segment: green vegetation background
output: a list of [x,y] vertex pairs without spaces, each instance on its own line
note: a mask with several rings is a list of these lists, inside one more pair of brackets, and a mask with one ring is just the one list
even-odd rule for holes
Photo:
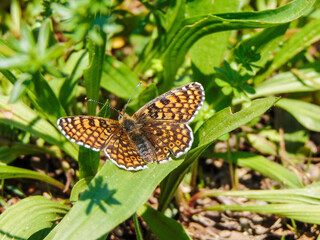
[[[188,1],[184,0],[170,1],[95,1],[91,0],[73,1],[31,1],[25,2],[14,0],[1,4],[0,74],[0,177],[2,181],[1,204],[7,209],[0,215],[0,235],[2,239],[104,239],[112,229],[131,216],[137,221],[136,211],[145,220],[153,232],[161,239],[190,239],[181,224],[164,214],[172,201],[180,183],[191,175],[195,178],[201,166],[197,164],[199,158],[222,158],[232,165],[248,167],[280,183],[278,190],[216,192],[212,190],[201,192],[196,198],[221,195],[238,196],[267,201],[268,205],[232,206],[211,206],[202,211],[219,210],[245,210],[263,213],[273,213],[307,223],[320,224],[320,191],[317,178],[310,184],[303,181],[304,174],[296,171],[296,164],[312,162],[312,155],[318,152],[309,144],[311,135],[320,131],[320,112],[319,101],[320,77],[319,58],[320,20],[319,1],[295,0],[289,3],[273,1],[214,1],[208,0]],[[99,165],[100,154],[79,147],[66,140],[57,129],[56,120],[62,116],[83,114],[96,115],[96,103],[86,102],[86,109],[81,101],[84,96],[105,102],[111,96],[117,96],[118,106],[126,102],[140,80],[144,83],[128,107],[129,115],[150,100],[164,92],[191,81],[202,82],[206,93],[206,102],[192,125],[195,139],[192,149],[180,159],[164,164],[151,164],[147,170],[136,172],[122,171],[108,161],[103,166]],[[79,165],[79,181],[73,186],[70,198],[57,202],[38,196],[25,197],[10,208],[6,202],[10,195],[5,191],[6,179],[30,178],[45,182],[63,190],[66,186],[55,179],[35,171],[15,166],[21,155],[37,156],[44,154],[59,158],[72,157]],[[245,125],[236,139],[244,138],[257,152],[253,153],[230,150],[226,153],[213,151],[213,146],[217,139],[228,141],[230,131]],[[261,115],[274,106],[273,111],[281,111],[291,124],[277,115],[273,121],[279,125],[267,125],[260,129],[255,128]],[[161,189],[158,211],[144,204],[159,184]],[[110,117],[109,109],[103,108],[98,115]],[[142,239],[136,222],[137,239]],[[275,4],[276,8],[267,11],[268,5]],[[233,184],[236,189],[237,183],[235,170]],[[269,161],[268,155],[280,161]],[[134,2],[139,4],[139,8],[132,7]]]

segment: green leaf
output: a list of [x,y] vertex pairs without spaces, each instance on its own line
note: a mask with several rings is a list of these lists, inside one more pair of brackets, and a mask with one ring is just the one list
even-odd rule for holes
[[0,238],[4,240],[7,239],[40,239],[44,237],[56,223],[60,219],[66,214],[69,209],[70,208],[60,203],[54,202],[45,198],[41,196],[33,196],[24,199],[20,201],[14,205],[10,207],[4,212],[0,215],[0,223],[1,229],[0,234]]
[[[208,35],[201,38],[193,45],[189,51],[193,64],[204,74],[208,75],[214,73],[214,67],[218,67],[222,61],[223,57],[225,56],[231,31],[227,32],[221,32],[213,34]],[[188,18],[196,17],[214,13],[215,14],[225,12],[232,12],[237,11],[240,2],[232,0],[225,1],[225,0],[212,1],[210,0],[188,1],[186,8],[186,14]]]
[[252,146],[263,154],[267,154],[275,156],[277,155],[277,146],[273,142],[269,141],[264,137],[259,134],[253,134],[255,133],[249,134],[251,133],[247,134],[247,138],[249,142]]
[[91,182],[92,177],[88,177],[86,178],[82,178],[76,183],[72,189],[70,197],[70,201],[73,203],[75,203],[79,198],[81,193],[85,191],[88,187],[90,180]]
[[56,180],[46,175],[33,171],[21,168],[3,165],[0,165],[0,179],[4,179],[21,178],[26,178],[33,179],[41,181],[46,182],[61,189],[65,188],[64,184],[63,184]]
[[295,117],[298,122],[306,128],[313,131],[320,132],[320,107],[316,105],[309,103],[297,100],[282,98],[276,105],[287,111],[294,117]]
[[[102,87],[120,97],[125,99],[129,99],[139,82],[139,78],[123,63],[113,58],[112,56],[106,55],[105,57],[105,61],[103,66],[103,70],[101,84]],[[137,89],[140,91],[142,90]]]
[[[86,88],[87,93],[87,97],[93,99],[99,99],[100,85],[105,55],[106,35],[99,27],[95,30],[99,33],[100,38],[101,36],[102,43],[99,44],[90,38],[88,43],[89,51],[89,67],[84,72],[84,81]],[[95,175],[98,169],[100,158],[100,152],[95,152],[89,149],[83,148],[85,147],[80,147],[79,152],[79,170],[81,178],[90,177]],[[90,101],[88,104],[88,115],[96,116],[96,107],[97,103]]]
[[165,21],[166,19],[165,26],[166,31],[165,40],[168,42],[170,42],[179,30],[185,18],[185,14],[186,0],[175,0],[177,1],[173,1],[169,2],[168,11],[167,9]]
[[[274,53],[277,49],[281,41],[283,41],[283,37],[285,33],[288,28],[289,24],[283,24],[278,26],[265,29],[255,34],[249,38],[241,41],[241,42],[237,47],[235,51],[236,57],[237,62],[244,64],[249,63],[254,69],[259,70],[259,67],[264,67],[266,63],[270,60]],[[259,53],[260,57],[257,61],[252,61],[255,59],[250,59],[251,55],[249,54],[250,50],[254,53]],[[242,56],[238,56],[237,53],[242,49],[246,49]]]
[[179,68],[184,60],[186,54],[194,43],[204,36],[210,34],[217,32],[240,29],[261,28],[274,27],[278,25],[286,23],[298,18],[310,10],[315,2],[315,0],[311,2],[306,2],[303,0],[296,0],[276,9],[256,12],[227,13],[223,14],[209,15],[190,19],[186,19],[184,25],[176,36],[167,48],[164,54],[161,58],[163,62],[164,70],[164,81],[162,89],[168,89],[172,85],[172,81],[175,77],[177,69]]
[[175,239],[191,239],[185,231],[184,227],[179,223],[173,219],[167,217],[160,212],[145,204],[138,209],[138,213],[146,222],[151,229],[153,233],[155,233],[160,240]]
[[66,239],[70,240],[75,239],[96,239],[103,236],[132,215],[141,205],[145,203],[161,180],[182,162],[178,160],[162,164],[148,164],[149,169],[137,172],[130,172],[120,169],[108,160],[90,183],[88,189],[82,194],[80,198],[66,216],[54,230],[48,235],[46,239],[57,239],[61,240]]
[[[273,95],[286,93],[301,92],[311,92],[320,90],[320,60],[308,65],[298,69],[293,69],[289,72],[280,73],[273,77],[256,85],[255,90],[255,94],[247,94],[251,99]],[[242,99],[234,99],[232,104],[237,104],[243,101]]]
[[194,161],[196,161],[203,151],[218,138],[223,135],[241,126],[264,113],[278,101],[278,98],[270,97],[271,98],[260,99],[253,101],[250,106],[236,113],[232,113],[229,107],[217,113],[203,124],[194,135],[195,140],[193,146],[197,146],[190,150],[185,158],[184,162],[176,169],[162,182],[159,203],[159,209],[162,213],[166,209],[172,198],[176,190],[188,169]]
[[[47,18],[42,24],[40,28],[39,34],[38,36],[37,47],[39,51],[39,52],[44,53],[46,52],[47,48],[51,46],[52,44],[56,42],[53,31],[52,23],[50,18]],[[58,54],[61,55],[61,54],[62,53]]]
[[[87,93],[87,97],[93,99],[98,99],[99,95],[100,85],[103,68],[102,67],[104,63],[105,53],[106,36],[102,31],[100,34],[103,39],[104,40],[102,45],[96,45],[91,39],[88,44],[89,52],[89,65],[88,69],[84,70],[84,81],[86,88]],[[96,113],[96,103],[92,102],[88,102],[88,114],[91,115],[95,115]]]
[[22,155],[40,155],[49,154],[52,156],[58,157],[59,155],[58,153],[48,148],[44,147],[39,147],[35,145],[29,144],[22,144],[22,143],[3,140],[0,140],[0,162],[3,163],[8,164],[10,163],[17,158]]
[[51,123],[55,125],[57,118],[63,116],[67,116],[59,101],[57,97],[54,93],[50,86],[40,72],[33,73],[33,79],[30,83],[30,87],[29,87],[27,92],[30,99],[34,105],[38,112],[48,119]]
[[14,86],[12,89],[10,96],[10,103],[14,103],[15,102],[22,96],[23,96],[26,90],[30,84],[32,77],[31,75],[26,73],[27,74],[21,74],[17,80],[14,84]]
[[234,211],[248,211],[260,213],[271,214],[276,214],[282,216],[300,221],[305,223],[316,224],[320,224],[320,206],[315,205],[301,204],[270,204],[266,205],[262,205],[238,206],[231,205],[229,206],[223,205],[216,207],[209,207],[205,210],[216,211],[225,211],[229,210]]
[[67,141],[63,135],[59,133],[57,129],[51,125],[48,121],[44,120],[37,112],[33,110],[22,102],[18,102],[14,104],[9,104],[9,98],[1,95],[0,96],[0,109],[3,109],[0,113],[0,123],[8,124],[9,125],[28,132],[37,137],[42,138],[49,143],[59,146],[62,149],[75,159],[77,159],[78,151],[78,147]]
[[291,59],[300,52],[307,48],[314,43],[320,39],[320,19],[316,19],[305,26],[286,43],[283,47],[275,56],[272,63],[267,70],[256,79],[257,82],[264,80],[268,76],[283,65],[287,63]]
[[226,153],[206,154],[203,155],[207,157],[222,158],[226,160],[230,160],[238,165],[242,167],[247,167],[261,173],[263,175],[270,178],[275,180],[289,188],[299,188],[303,186],[298,177],[293,173],[284,167],[274,162],[269,160],[262,156],[251,153],[243,152],[231,152],[231,154]]
[[71,104],[72,98],[74,98],[75,91],[80,78],[82,77],[84,69],[88,68],[88,55],[87,51],[83,50],[79,50],[81,51],[74,52],[70,55],[67,61],[64,66],[63,70],[69,77],[64,81],[59,94],[59,100],[67,113],[69,113],[71,108]]
[[0,70],[5,70],[13,68],[17,68],[24,67],[29,64],[29,63],[31,60],[30,56],[26,54],[22,53],[21,54],[17,54],[11,57],[5,58],[0,58]]
[[[224,211],[228,210],[235,211],[248,211],[271,214],[276,214],[304,222],[315,224],[320,224],[320,200],[319,195],[320,191],[320,187],[309,187],[305,188],[284,190],[260,190],[238,191],[219,192],[215,190],[204,191],[196,195],[197,198],[224,196],[235,197],[244,197],[246,198],[270,202],[273,204],[263,205],[243,205],[239,206],[231,205],[227,206],[225,205],[221,205],[205,207],[205,211]],[[195,197],[191,202],[195,202]]]
[[137,240],[143,240],[141,229],[139,222],[139,221],[138,217],[136,213],[134,213],[132,217],[133,218],[134,226],[135,231]]

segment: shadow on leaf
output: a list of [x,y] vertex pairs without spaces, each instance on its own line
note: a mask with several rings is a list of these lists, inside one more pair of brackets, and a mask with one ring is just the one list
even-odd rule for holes
[[90,184],[89,185],[87,190],[85,190],[80,198],[80,201],[90,200],[90,202],[86,210],[86,214],[89,214],[92,210],[92,209],[95,204],[99,206],[99,207],[103,212],[107,212],[106,207],[106,205],[117,205],[122,204],[112,196],[115,194],[116,190],[112,190],[108,189],[108,184],[103,181],[104,180],[102,176],[98,176],[98,177],[93,178]]

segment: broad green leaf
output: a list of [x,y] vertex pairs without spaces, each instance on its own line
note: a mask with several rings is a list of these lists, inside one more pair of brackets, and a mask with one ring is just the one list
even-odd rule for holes
[[[225,55],[225,52],[229,43],[228,42],[231,32],[221,32],[205,36],[198,40],[191,48],[189,52],[191,59],[193,63],[203,74],[208,75],[214,73],[214,67],[218,67],[222,61],[222,59]],[[227,1],[223,0],[214,1],[208,0],[188,1],[186,8],[186,14],[188,18],[196,17],[214,13],[214,14],[228,12],[234,12],[238,10],[239,2],[240,1],[230,0]]]
[[49,143],[59,146],[62,149],[75,159],[77,159],[78,152],[78,148],[70,142],[66,140],[64,136],[58,132],[58,130],[54,127],[47,121],[42,118],[37,112],[33,110],[22,102],[18,102],[14,104],[9,104],[8,101],[9,101],[8,97],[2,96],[0,94],[0,109],[2,110],[0,113],[0,123],[8,124],[17,128],[25,131],[37,137],[42,138]]
[[299,179],[296,175],[277,163],[271,161],[262,156],[251,153],[243,152],[232,152],[231,154],[225,153],[207,154],[203,155],[207,157],[221,158],[225,160],[231,160],[238,165],[242,167],[247,167],[254,170],[259,172],[263,175],[270,178],[275,180],[289,188],[298,188],[303,187]]
[[[112,56],[106,55],[103,67],[103,70],[101,82],[101,86],[107,90],[113,93],[122,98],[127,99],[131,96],[135,88],[139,82],[139,78],[123,63],[113,58]],[[142,91],[139,88],[138,91]]]
[[203,124],[194,135],[195,140],[193,146],[197,146],[188,152],[183,163],[176,169],[162,182],[159,203],[159,209],[162,213],[166,209],[172,198],[176,190],[188,169],[194,161],[196,161],[203,151],[219,137],[241,126],[262,114],[275,104],[278,100],[277,98],[271,97],[270,98],[260,99],[253,101],[250,106],[236,113],[232,113],[230,108],[226,108],[217,113]]
[[57,239],[61,240],[66,239],[70,240],[75,239],[96,239],[103,236],[132,215],[141,205],[145,203],[161,180],[170,172],[183,162],[180,159],[162,164],[149,164],[146,170],[135,172],[130,172],[120,169],[108,160],[90,183],[88,188],[81,196],[66,216],[54,230],[47,236],[46,240],[51,239]]
[[155,233],[160,240],[175,239],[191,239],[185,231],[184,227],[179,223],[173,219],[167,217],[160,212],[145,204],[138,209],[138,213],[146,222],[151,229],[153,233]]
[[56,180],[46,175],[33,171],[21,168],[3,165],[0,165],[0,179],[4,179],[21,178],[26,178],[33,179],[41,181],[46,182],[57,187],[61,189],[65,188],[64,184],[63,184]]
[[320,107],[316,105],[298,100],[297,100],[282,98],[277,104],[277,106],[287,111],[294,117],[295,117],[298,122],[306,128],[313,131],[320,132]]
[[0,215],[0,223],[1,229],[0,234],[0,238],[4,240],[7,239],[39,239],[43,238],[43,234],[45,236],[56,223],[59,220],[68,212],[69,209],[70,208],[60,203],[54,202],[45,198],[41,196],[34,196],[23,199],[14,205],[10,207]]

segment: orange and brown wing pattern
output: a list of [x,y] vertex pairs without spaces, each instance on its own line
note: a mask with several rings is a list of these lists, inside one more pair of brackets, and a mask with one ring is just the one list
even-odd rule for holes
[[136,171],[141,170],[147,168],[146,164],[137,152],[129,139],[126,133],[122,131],[120,131],[112,137],[108,143],[108,144],[104,150],[105,153],[110,160],[120,168],[131,171]]
[[170,156],[171,152],[177,158],[189,151],[192,145],[193,139],[193,134],[191,128],[186,124],[180,123],[182,124],[174,124],[165,122],[161,122],[160,124],[149,123],[144,126],[143,130],[146,134],[146,136],[153,146],[155,150],[157,158],[157,162],[161,162],[167,160],[171,160]]
[[91,149],[95,151],[99,151],[103,149],[108,143],[112,137],[113,134],[119,130],[119,125],[118,121],[99,117],[81,116],[75,116],[73,117],[64,117],[57,120],[57,124],[61,132],[71,141],[83,146]]
[[151,101],[137,111],[132,117],[139,122],[145,122],[157,120],[174,122],[181,123],[186,123],[191,122],[203,104],[205,96],[203,88],[201,84],[196,82],[193,82],[177,88],[165,93]]

